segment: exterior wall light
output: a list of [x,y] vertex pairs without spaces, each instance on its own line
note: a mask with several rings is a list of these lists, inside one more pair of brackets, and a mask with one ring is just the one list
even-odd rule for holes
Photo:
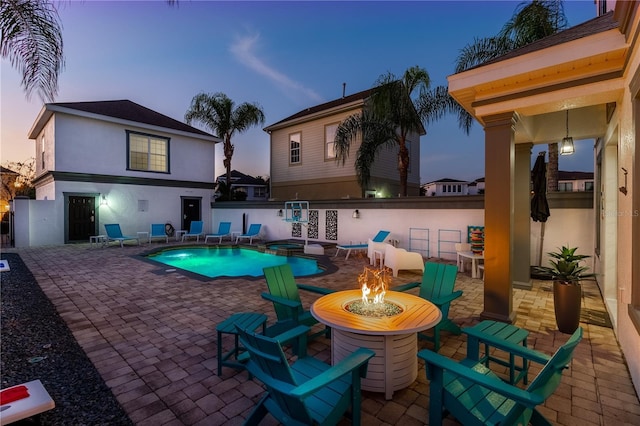
[[570,155],[575,152],[573,140],[569,135],[569,110],[566,110],[566,137],[562,141],[560,147],[560,155]]
[[279,217],[282,217],[283,215],[283,210],[281,209],[279,209],[277,213],[278,218]]
[[357,219],[361,218],[360,217],[360,214],[358,209],[354,210],[354,211],[352,215],[352,218]]
[[107,206],[108,204],[107,200],[106,195],[103,194],[101,197],[100,202],[100,206]]

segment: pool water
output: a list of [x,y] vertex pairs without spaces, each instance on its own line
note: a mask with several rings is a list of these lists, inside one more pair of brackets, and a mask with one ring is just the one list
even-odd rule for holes
[[146,257],[151,260],[212,278],[221,277],[234,277],[247,276],[258,277],[263,276],[263,267],[282,265],[288,262],[291,266],[294,276],[305,276],[317,274],[324,271],[317,265],[317,260],[295,256],[286,256],[264,253],[249,249],[226,247],[194,247],[190,248],[183,248],[163,250]]

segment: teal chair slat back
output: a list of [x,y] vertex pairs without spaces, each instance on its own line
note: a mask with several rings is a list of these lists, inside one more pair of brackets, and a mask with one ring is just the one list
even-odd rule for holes
[[378,232],[378,234],[371,240],[374,242],[384,242],[385,238],[390,234],[390,231],[386,231],[382,230]]
[[220,222],[219,225],[218,231],[217,233],[223,235],[221,234],[227,235],[225,234],[229,234],[231,226],[231,222]]
[[251,224],[248,230],[247,231],[246,235],[256,235],[259,233],[261,226],[261,224]]
[[123,235],[119,224],[105,224],[104,227],[108,237],[113,238],[123,238]]
[[203,229],[203,221],[192,221],[190,224],[190,228],[189,233],[192,234],[197,234],[202,233]]
[[[269,291],[273,295],[297,302],[301,302],[300,296],[290,264],[284,264],[275,266],[262,268]],[[278,320],[284,320],[291,319],[290,309],[274,302],[274,307]]]
[[[457,266],[431,262],[426,262],[422,282],[420,287],[419,296],[427,300],[433,300],[439,297],[450,295],[454,290],[455,283],[457,276]],[[447,318],[450,305],[450,303],[440,307],[443,318]]]
[[280,344],[274,339],[245,330],[238,329],[240,340],[251,356],[246,369],[265,385],[270,395],[277,403],[279,409],[286,415],[304,424],[313,424],[313,420],[301,399],[289,396],[283,392],[283,388],[288,387],[293,388],[298,385]]
[[163,224],[151,224],[151,236],[162,236],[166,235],[165,230],[165,225]]

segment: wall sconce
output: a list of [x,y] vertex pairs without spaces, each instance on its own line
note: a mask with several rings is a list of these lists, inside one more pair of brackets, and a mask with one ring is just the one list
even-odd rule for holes
[[107,206],[108,204],[107,200],[106,195],[103,194],[101,197],[100,202],[100,206]]
[[279,209],[277,213],[278,218],[279,217],[282,217],[283,215],[283,210],[281,209]]
[[360,214],[358,209],[354,210],[354,211],[352,215],[352,218],[357,219],[361,218],[360,217]]
[[573,154],[575,150],[573,140],[569,135],[569,110],[566,110],[566,137],[562,141],[560,147],[560,155],[569,155]]
[[625,195],[626,197],[627,193],[627,178],[628,172],[625,168],[621,167],[622,170],[624,174],[624,186],[619,187],[619,191]]

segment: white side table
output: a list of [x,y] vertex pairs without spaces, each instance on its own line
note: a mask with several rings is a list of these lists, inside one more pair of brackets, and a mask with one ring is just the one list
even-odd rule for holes
[[145,238],[149,244],[150,242],[149,231],[138,231],[137,234],[138,240],[141,241],[141,237],[145,237]]
[[383,250],[373,250],[373,262],[374,268],[377,263],[378,258],[380,260],[380,264],[379,268],[382,269],[384,268],[384,255],[385,251]]
[[104,235],[98,235],[94,236],[90,236],[90,243],[93,248],[94,244],[97,247],[99,245],[102,247],[104,247],[106,243],[106,236]]
[[180,241],[182,236],[188,232],[187,230],[177,230],[175,231],[176,237],[176,241]]

